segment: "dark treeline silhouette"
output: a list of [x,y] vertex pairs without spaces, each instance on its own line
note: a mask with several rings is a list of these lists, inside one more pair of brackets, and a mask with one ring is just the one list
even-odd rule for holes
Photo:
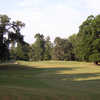
[[17,60],[36,61],[50,60],[75,61],[84,61],[93,62],[97,65],[100,60],[100,15],[94,16],[92,15],[87,18],[80,26],[79,28],[79,32],[76,34],[74,34],[68,38],[64,38],[56,37],[53,44],[50,40],[50,37],[44,37],[44,35],[39,33],[38,32],[35,36],[35,40],[36,39],[34,43],[30,45],[24,41],[23,37],[20,32],[23,26],[24,28],[25,24],[20,21],[12,21],[11,23],[11,19],[6,15],[0,15],[0,61],[13,60]]

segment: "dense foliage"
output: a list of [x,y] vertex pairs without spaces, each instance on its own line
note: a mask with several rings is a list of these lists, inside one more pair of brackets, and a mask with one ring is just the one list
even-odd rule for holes
[[25,26],[25,24],[20,21],[11,21],[11,19],[6,15],[0,15],[0,61],[4,61],[9,59],[10,55],[9,53],[10,45],[10,44],[14,44],[18,42],[21,43],[23,42],[23,37],[20,32],[21,28]]
[[72,52],[72,44],[69,40],[65,39],[61,39],[60,37],[57,37],[54,42],[53,55],[52,54],[53,58],[53,59],[58,60],[74,60],[74,58]]
[[92,16],[90,16],[84,21],[80,27],[80,29],[77,37],[78,39],[78,43],[76,48],[78,53],[76,54],[81,60],[86,61],[91,61],[96,63],[97,64],[100,60],[100,15],[99,15],[95,17],[91,15]]
[[90,16],[80,25],[78,34],[74,34],[68,38],[64,38],[56,37],[53,44],[50,40],[50,37],[44,37],[44,35],[39,33],[38,32],[35,36],[35,42],[32,44],[31,45],[25,42],[22,35],[21,34],[21,29],[26,25],[20,21],[12,21],[11,23],[11,19],[6,15],[0,15],[0,61],[11,60],[28,60],[32,61],[51,60],[63,60],[70,61],[74,60],[81,61],[89,61],[93,62],[97,64],[100,60],[100,45],[99,47],[100,41],[100,15],[95,16],[95,17],[92,15]]

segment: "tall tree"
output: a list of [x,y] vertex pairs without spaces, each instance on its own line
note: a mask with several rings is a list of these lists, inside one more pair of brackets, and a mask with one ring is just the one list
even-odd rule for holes
[[6,15],[0,15],[0,60],[2,61],[3,59],[3,61],[8,59],[9,58],[8,54],[9,56],[9,44],[13,42],[22,42],[23,41],[23,37],[20,32],[21,28],[25,26],[25,24],[20,21],[15,21],[11,22],[11,19]]
[[44,60],[51,60],[51,59],[52,55],[51,57],[52,51],[52,44],[50,40],[50,37],[48,36],[45,41],[45,49],[44,56]]
[[6,27],[9,25],[9,20],[11,20],[7,17],[9,16],[4,15],[0,15],[0,60],[3,61],[8,59],[8,56],[5,55],[9,55],[8,44],[8,42],[5,37],[4,37],[7,31]]
[[33,46],[34,46],[34,59],[37,60],[43,60],[44,59],[45,45],[45,40],[43,35],[38,33],[35,35],[36,40]]
[[35,57],[35,49],[34,44],[33,44],[29,46],[29,51],[28,56],[29,54],[29,60],[31,61],[35,61],[36,60]]
[[95,63],[95,64],[99,64],[98,63],[100,60],[100,45],[99,47],[100,41],[100,15],[99,15],[95,17],[92,15],[90,16],[84,21],[80,27],[80,29],[78,35],[79,41],[77,50],[79,51],[79,57],[83,60],[87,61],[91,61]]
[[77,46],[78,42],[79,43],[78,39],[77,34],[73,34],[73,35],[68,38],[68,39],[72,45],[72,52],[71,50],[72,53],[72,57],[73,55],[72,60],[79,60],[78,56],[77,55],[77,48],[76,50]]

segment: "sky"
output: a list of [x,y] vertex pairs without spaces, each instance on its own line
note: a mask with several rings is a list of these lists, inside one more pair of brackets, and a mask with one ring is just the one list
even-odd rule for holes
[[0,0],[0,14],[5,14],[9,16],[12,20],[20,20],[26,24],[25,28],[22,29],[22,34],[24,35],[25,41],[27,41],[29,43],[33,43],[35,39],[34,40],[34,36],[36,33],[40,33],[43,34],[46,38],[46,36],[50,36],[52,42],[55,38],[56,37],[67,38],[73,34],[76,33],[78,33],[79,27],[86,18],[90,15],[94,15],[100,14],[100,0]]

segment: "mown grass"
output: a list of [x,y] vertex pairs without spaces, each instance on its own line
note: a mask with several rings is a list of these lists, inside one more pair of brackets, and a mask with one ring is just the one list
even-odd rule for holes
[[30,62],[18,61],[14,64],[1,64],[0,67],[0,100],[99,100],[100,98],[100,66],[97,66],[91,63],[82,62],[60,61],[52,61],[34,62]]

